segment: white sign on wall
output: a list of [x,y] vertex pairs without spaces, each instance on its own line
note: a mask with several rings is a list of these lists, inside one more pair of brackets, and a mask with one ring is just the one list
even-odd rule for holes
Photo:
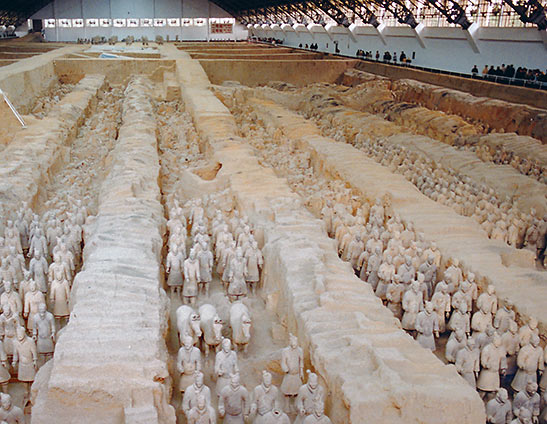
[[126,20],[122,18],[117,18],[113,20],[113,26],[116,27],[125,27],[126,25]]
[[139,20],[137,19],[127,19],[127,26],[130,27],[138,27],[139,25]]
[[149,18],[143,18],[145,19],[140,19],[140,23],[141,27],[151,27],[153,24],[153,20]]
[[67,19],[59,19],[58,21],[58,25],[62,28],[70,28],[72,27],[72,23],[71,20]]
[[157,27],[165,27],[166,25],[166,20],[161,18],[155,18],[154,21],[154,26]]
[[75,28],[80,28],[84,27],[84,21],[85,20],[77,18],[79,19],[73,19],[72,22],[72,26]]
[[99,25],[99,20],[97,19],[93,18],[91,19],[87,19],[86,22],[86,26],[89,27],[98,27]]
[[110,27],[112,24],[111,19],[103,18],[104,19],[100,19],[100,26],[103,27]]
[[180,26],[180,19],[178,18],[171,18],[167,20],[170,27],[176,27]]
[[54,28],[56,27],[56,23],[55,19],[46,19],[44,23],[44,27],[47,28]]

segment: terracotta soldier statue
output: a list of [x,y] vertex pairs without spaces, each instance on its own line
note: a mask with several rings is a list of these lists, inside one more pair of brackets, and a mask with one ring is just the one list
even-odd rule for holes
[[433,311],[433,306],[431,302],[426,302],[425,309],[418,313],[415,324],[415,328],[417,332],[417,337],[416,339],[422,347],[435,351],[436,348],[435,343],[435,337],[439,337],[438,315]]
[[282,410],[277,404],[271,411],[264,415],[263,419],[262,424],[290,424],[290,419]]
[[29,288],[29,292],[26,293],[25,297],[25,301],[23,313],[23,318],[28,318],[27,327],[28,331],[32,331],[34,327],[33,323],[34,321],[34,317],[39,310],[39,305],[43,303],[45,304],[45,297],[43,293],[37,290],[36,282],[31,281]]
[[303,424],[332,424],[331,420],[324,414],[324,404],[323,400],[318,400],[314,402],[313,413],[309,415],[303,420]]
[[513,416],[511,402],[508,396],[507,390],[503,388],[497,389],[496,397],[492,399],[486,404],[487,424],[505,424],[510,423]]
[[5,423],[12,424],[25,424],[25,418],[22,409],[12,404],[12,400],[10,395],[6,393],[2,393],[1,396],[0,420],[4,421]]
[[296,407],[298,415],[295,421],[295,424],[299,424],[303,423],[305,418],[314,412],[314,403],[319,402],[323,403],[325,398],[324,389],[319,384],[317,375],[308,370],[308,382],[299,388],[296,403]]
[[201,278],[200,273],[200,266],[195,249],[192,249],[188,258],[184,262],[183,269],[184,267],[184,280],[185,278],[182,295],[183,294],[184,303],[194,305],[198,290],[198,282]]
[[179,391],[184,392],[187,387],[191,385],[194,379],[194,373],[201,370],[201,353],[199,348],[193,346],[193,340],[191,336],[186,336],[183,341],[183,345],[179,350],[177,356],[177,369],[180,374]]
[[189,386],[185,389],[181,407],[182,410],[187,417],[191,409],[197,406],[198,396],[203,396],[207,405],[211,405],[211,395],[209,387],[206,386],[203,381],[204,377],[202,371],[196,371],[194,374],[194,379],[193,384]]
[[263,265],[263,256],[260,250],[256,241],[253,241],[250,249],[248,249],[245,255],[246,261],[247,272],[246,277],[246,281],[249,285],[251,292],[255,291],[259,281],[260,281],[260,273],[262,269]]
[[231,350],[231,343],[230,339],[224,338],[221,344],[222,348],[216,355],[214,368],[214,372],[217,379],[216,389],[216,393],[219,394],[223,388],[229,384],[230,380],[230,375],[235,374],[239,372],[237,357],[236,351]]
[[445,357],[448,363],[455,363],[456,361],[457,353],[467,345],[467,342],[465,332],[462,328],[459,328],[453,332],[450,336],[447,342],[445,349]]
[[231,302],[239,299],[239,298],[247,295],[246,277],[247,273],[247,268],[245,259],[241,248],[237,248],[236,251],[235,257],[232,258],[229,268],[229,272],[228,279],[229,283],[228,288],[228,297]]
[[175,294],[182,291],[183,282],[183,278],[184,254],[179,250],[179,246],[175,244],[171,248],[168,254],[165,261],[165,270],[168,275],[167,281],[167,285],[169,288],[171,293]]
[[457,372],[474,388],[476,388],[476,379],[480,370],[479,355],[479,351],[475,349],[475,342],[473,338],[468,338],[466,346],[458,351],[455,364]]
[[204,395],[199,394],[197,398],[196,405],[189,410],[187,414],[187,420],[188,424],[216,424],[216,413],[207,401]]
[[403,329],[411,331],[415,330],[415,324],[418,313],[423,309],[423,295],[420,289],[419,283],[415,280],[411,285],[409,290],[404,294],[403,299],[402,305],[404,312],[402,321],[402,325]]
[[531,412],[533,422],[537,423],[539,419],[540,409],[540,396],[537,392],[538,386],[534,381],[528,381],[524,389],[518,392],[515,396],[513,402],[513,411],[516,415],[523,407]]
[[15,315],[22,315],[23,308],[21,299],[18,293],[12,289],[12,284],[9,280],[4,283],[4,292],[0,296],[0,302],[3,307],[9,307]]
[[18,380],[26,384],[26,400],[30,392],[30,386],[34,380],[37,368],[38,355],[35,341],[26,335],[24,328],[20,327],[16,331],[17,337],[14,343],[14,351],[12,364],[13,368],[17,367],[18,373]]
[[56,330],[54,316],[46,310],[46,305],[42,303],[39,306],[39,311],[34,317],[33,339],[35,340],[37,347],[37,351],[44,363],[53,356]]
[[521,347],[517,357],[517,362],[518,370],[511,384],[512,389],[516,392],[524,390],[528,381],[531,381],[537,383],[537,370],[543,371],[544,367],[544,362],[543,349],[539,346],[540,338],[535,334],[533,334],[529,343]]
[[388,286],[386,291],[387,307],[393,312],[394,316],[400,320],[402,319],[403,312],[402,307],[402,300],[405,290],[405,286],[400,283],[400,278],[398,274],[394,274],[391,282]]
[[279,395],[279,390],[272,383],[272,375],[267,371],[263,371],[262,376],[262,382],[260,385],[256,386],[253,392],[251,408],[251,415],[257,414],[252,424],[264,424],[266,415],[273,410]]
[[68,281],[60,275],[56,275],[51,285],[50,290],[50,301],[53,306],[53,314],[60,324],[69,317],[70,313],[69,306],[70,289]]
[[303,351],[298,345],[298,341],[297,337],[291,334],[289,337],[289,346],[282,350],[281,367],[285,374],[280,389],[286,400],[286,405],[285,410],[290,413],[291,410],[291,400],[295,398],[302,383],[303,373]]
[[202,239],[201,246],[201,250],[198,256],[200,271],[200,278],[199,285],[202,290],[207,297],[209,294],[209,285],[212,280],[213,262],[213,255],[206,242]]
[[495,333],[492,343],[488,344],[482,351],[480,357],[481,366],[482,366],[477,383],[477,388],[482,392],[495,392],[500,386],[500,373],[505,375],[506,369],[506,353],[504,348],[501,343],[501,339],[499,335]]
[[218,409],[220,417],[224,418],[223,423],[226,424],[243,424],[250,411],[250,404],[248,390],[240,384],[239,374],[236,373],[231,375],[229,384],[222,389],[219,396],[219,400]]

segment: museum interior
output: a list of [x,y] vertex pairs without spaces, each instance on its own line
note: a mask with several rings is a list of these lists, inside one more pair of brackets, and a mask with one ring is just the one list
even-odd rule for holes
[[547,0],[22,0],[0,4],[0,424],[547,424],[547,64]]

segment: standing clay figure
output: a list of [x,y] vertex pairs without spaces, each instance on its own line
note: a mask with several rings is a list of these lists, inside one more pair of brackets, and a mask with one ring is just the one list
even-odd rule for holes
[[183,284],[183,276],[184,256],[177,245],[172,246],[172,247],[167,255],[165,262],[165,270],[168,274],[167,284],[172,294],[181,293]]
[[473,334],[475,338],[481,333],[485,333],[488,328],[492,327],[492,316],[489,311],[488,304],[484,303],[480,303],[480,309],[474,313],[471,322],[471,327]]
[[403,312],[402,307],[402,300],[405,290],[405,286],[400,283],[400,278],[398,274],[395,274],[392,279],[392,282],[388,286],[386,291],[387,307],[393,312],[394,316],[400,320],[402,319]]
[[497,390],[496,397],[490,400],[486,405],[487,424],[509,424],[513,416],[511,402],[508,397],[507,389],[501,388]]
[[226,424],[243,424],[250,411],[250,404],[248,390],[240,384],[239,374],[237,373],[231,375],[229,384],[222,389],[219,396],[219,400],[218,409],[220,417],[224,418],[223,423]]
[[506,376],[504,376],[504,383],[511,383],[518,369],[517,364],[517,355],[519,351],[520,347],[519,339],[518,334],[518,327],[515,321],[511,321],[509,325],[509,329],[504,333],[502,335],[502,344],[506,350],[507,360],[507,369]]
[[187,417],[191,409],[197,406],[198,397],[203,396],[207,405],[211,406],[211,395],[209,387],[206,386],[203,381],[204,376],[201,371],[195,371],[193,378],[193,384],[185,388],[181,408],[184,413]]
[[245,281],[247,273],[246,261],[245,260],[241,248],[237,248],[236,251],[235,257],[233,257],[229,267],[228,282],[229,280],[228,291],[228,297],[231,303],[232,302],[240,299],[239,298],[247,295],[247,286]]
[[462,328],[468,336],[470,333],[470,319],[466,302],[459,302],[456,307],[456,309],[452,314],[448,323],[448,329],[454,331],[458,328]]
[[190,409],[187,414],[187,420],[188,424],[216,424],[216,414],[214,410],[207,401],[204,395],[199,395],[197,398],[196,405]]
[[371,285],[373,290],[376,290],[378,283],[379,279],[378,274],[379,269],[382,263],[382,252],[380,247],[376,247],[373,254],[369,259],[367,266],[366,273],[366,281]]
[[410,331],[415,331],[415,324],[418,313],[423,309],[423,295],[420,289],[419,283],[415,280],[411,285],[409,290],[404,294],[403,299],[402,305],[404,312],[402,321],[402,325],[403,329]]
[[510,329],[510,323],[515,321],[515,312],[513,309],[513,305],[511,301],[506,301],[503,307],[497,310],[493,323],[495,329],[496,328],[499,334],[503,334]]
[[296,400],[296,407],[298,415],[294,423],[299,424],[303,423],[305,418],[314,412],[314,404],[318,402],[323,403],[324,399],[324,389],[319,384],[317,375],[308,370],[308,382],[299,388]]
[[486,292],[481,294],[478,298],[476,304],[479,309],[484,309],[485,313],[495,316],[497,312],[498,308],[498,300],[495,294],[495,288],[493,285],[489,285]]
[[12,363],[13,368],[18,370],[18,380],[22,382],[26,383],[26,400],[30,392],[30,386],[34,380],[36,372],[38,356],[35,342],[31,338],[26,335],[24,328],[20,327],[16,331],[17,337],[14,343],[14,353]]
[[237,357],[236,352],[231,350],[231,340],[225,338],[222,342],[222,349],[216,354],[214,372],[217,379],[216,389],[216,393],[220,394],[223,388],[230,384],[230,375],[239,373]]
[[62,322],[67,319],[70,314],[69,307],[69,302],[70,290],[69,285],[67,280],[63,278],[59,275],[57,275],[51,285],[50,290],[50,301],[53,306],[53,314],[58,322],[62,325]]
[[528,324],[522,326],[519,330],[519,340],[521,347],[531,342],[532,335],[539,335],[538,326],[538,322],[536,318],[530,317]]
[[37,290],[36,282],[31,281],[29,289],[25,296],[25,302],[24,307],[23,316],[26,320],[28,317],[27,326],[28,331],[32,331],[34,327],[33,323],[35,314],[39,312],[39,305],[43,303],[45,304],[45,297],[43,293]]
[[200,266],[195,249],[192,249],[188,258],[184,262],[184,280],[185,278],[183,289],[183,299],[186,304],[194,305],[197,294],[198,288],[198,282],[201,279],[200,274]]
[[29,269],[33,279],[36,283],[39,290],[43,293],[47,293],[47,282],[48,266],[47,262],[45,258],[39,250],[36,250],[33,257],[30,262]]
[[250,249],[248,249],[245,253],[247,272],[246,277],[246,281],[249,285],[250,293],[256,293],[256,288],[260,280],[260,273],[262,269],[263,265],[263,256],[260,250],[256,241],[253,241]]
[[290,333],[289,340],[289,346],[282,350],[281,367],[285,374],[280,389],[285,397],[286,404],[285,411],[290,412],[292,407],[291,402],[298,394],[298,390],[302,384],[303,372],[303,351],[298,345],[298,338]]
[[324,402],[321,400],[315,400],[313,408],[313,413],[307,416],[302,422],[304,424],[332,424],[331,420],[324,414]]
[[21,315],[23,310],[21,298],[17,292],[13,290],[11,282],[7,281],[4,284],[4,292],[0,296],[0,302],[3,307],[9,307],[15,315]]
[[450,336],[445,347],[445,357],[448,363],[455,363],[459,351],[464,348],[467,344],[466,336],[464,330],[461,328],[457,328]]
[[433,293],[433,289],[436,282],[437,268],[434,262],[436,258],[432,255],[430,255],[425,263],[424,263],[418,268],[418,272],[422,273],[424,276],[424,281],[426,285],[427,289],[427,299],[430,299]]
[[470,338],[467,341],[466,346],[458,351],[455,364],[457,372],[474,388],[476,388],[476,379],[480,370],[479,355],[479,351],[475,349],[475,343],[474,339]]
[[511,424],[533,424],[532,417],[532,412],[525,408],[522,408],[515,413],[516,417],[515,419],[511,421]]
[[[378,270],[378,275],[379,279],[378,284],[375,291],[376,296],[383,300],[386,300],[386,293],[388,285],[390,284],[395,273],[395,268],[392,262],[391,256],[387,256],[384,262],[380,266]],[[399,274],[400,278],[401,276],[400,272]]]
[[435,288],[435,292],[431,298],[431,303],[433,304],[433,308],[438,317],[439,329],[440,334],[446,332],[446,321],[450,314],[451,310],[451,303],[450,296],[448,293],[448,287],[444,281],[442,281],[437,284]]
[[482,351],[480,355],[481,369],[477,383],[477,388],[482,392],[495,392],[500,386],[500,373],[505,375],[506,369],[506,353],[504,348],[501,343],[501,339],[498,334],[495,334],[492,343],[488,344]]
[[538,335],[533,334],[530,341],[531,342],[521,347],[517,357],[517,362],[518,370],[511,384],[512,389],[516,392],[523,391],[526,387],[527,382],[531,381],[537,384],[537,370],[543,371],[544,367],[544,362],[543,351],[539,344],[540,340]]
[[439,337],[438,315],[433,312],[433,306],[431,302],[426,302],[424,310],[418,313],[415,324],[415,328],[418,334],[416,339],[421,346],[434,351],[436,350],[435,341],[435,337]]
[[34,321],[33,338],[36,342],[38,353],[43,360],[42,364],[48,361],[53,355],[54,350],[55,336],[56,333],[54,315],[46,310],[46,305],[42,303],[39,306],[39,311],[34,317]]
[[199,265],[200,271],[200,276],[199,285],[205,295],[208,296],[209,294],[209,285],[212,280],[213,260],[213,255],[205,241],[201,241],[201,250],[198,256]]
[[194,373],[197,371],[201,371],[201,353],[199,349],[193,346],[193,340],[191,336],[186,336],[183,341],[183,345],[179,350],[177,356],[177,369],[180,375],[179,391],[184,392],[187,387],[191,385],[194,379]]
[[260,385],[256,386],[253,392],[251,408],[251,415],[257,414],[252,424],[265,424],[265,416],[274,409],[275,404],[279,396],[279,390],[272,383],[272,375],[267,371],[263,371],[262,376],[262,382]]
[[531,412],[533,422],[537,423],[539,419],[540,409],[540,396],[537,392],[538,387],[537,383],[532,381],[528,381],[524,389],[518,392],[515,396],[513,402],[513,411],[515,414],[523,408],[524,408]]
[[11,377],[9,370],[8,356],[4,349],[4,344],[0,339],[0,359],[1,363],[0,368],[0,386],[3,393],[8,393],[8,384]]
[[412,258],[409,256],[405,256],[405,262],[398,268],[397,272],[400,276],[403,284],[408,287],[412,282],[415,279],[416,271],[412,263]]
[[13,314],[11,308],[4,308],[2,313],[0,316],[0,334],[2,335],[4,343],[4,349],[7,354],[10,360],[13,356],[13,350],[14,342],[16,339],[16,330],[22,325],[21,322],[20,316]]
[[5,423],[12,424],[25,424],[25,418],[22,409],[12,404],[12,400],[10,395],[6,393],[2,393],[1,396],[0,420],[4,421]]

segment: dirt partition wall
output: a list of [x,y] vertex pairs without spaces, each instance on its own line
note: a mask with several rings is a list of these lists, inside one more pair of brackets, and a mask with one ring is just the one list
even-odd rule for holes
[[100,73],[106,76],[109,82],[113,84],[120,84],[126,82],[131,77],[135,75],[143,75],[155,82],[163,82],[163,72],[174,70],[174,63],[172,60],[152,59],[59,59],[54,62],[55,72],[59,79],[63,83],[73,83],[78,81],[89,73]]
[[201,59],[200,63],[207,74],[211,83],[216,84],[221,84],[225,81],[238,81],[249,86],[265,85],[272,81],[282,81],[301,86],[316,82],[335,82],[345,70],[355,65],[356,60],[281,60],[277,61],[220,59],[216,60]]
[[[202,147],[212,162],[223,164],[216,177],[227,182],[235,197],[240,210],[247,215],[254,226],[264,230],[263,252],[265,257],[264,284],[268,306],[274,309],[290,331],[297,334],[310,362],[326,383],[329,394],[327,398],[327,412],[335,424],[353,424],[369,422],[409,423],[479,423],[485,420],[484,407],[477,393],[459,377],[454,368],[443,365],[431,352],[423,348],[402,330],[390,311],[382,305],[371,289],[355,276],[350,266],[338,258],[333,241],[327,237],[323,224],[312,216],[302,204],[300,198],[290,190],[286,181],[276,176],[272,169],[261,166],[249,145],[239,137],[236,123],[229,111],[208,89],[209,82],[198,63],[188,57],[177,61],[177,72],[181,86],[182,96],[202,141]],[[446,387],[450,387],[450,399],[446,393]]]

